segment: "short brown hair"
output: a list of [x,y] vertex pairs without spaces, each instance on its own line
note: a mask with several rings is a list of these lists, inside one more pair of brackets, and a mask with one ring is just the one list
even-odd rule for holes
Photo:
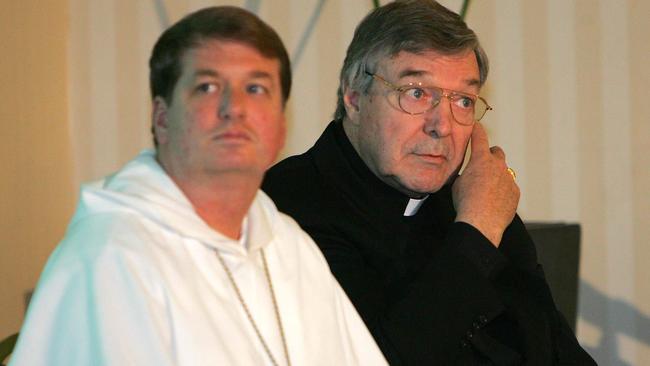
[[291,87],[291,70],[289,57],[281,40],[274,30],[252,13],[244,9],[230,6],[220,6],[201,9],[186,16],[166,30],[159,38],[154,46],[149,62],[150,72],[150,86],[152,99],[160,95],[167,103],[171,103],[173,91],[182,69],[182,57],[188,49],[195,47],[205,40],[216,39],[241,42],[254,48],[267,57],[280,60],[280,77],[282,92],[283,104],[287,102]]

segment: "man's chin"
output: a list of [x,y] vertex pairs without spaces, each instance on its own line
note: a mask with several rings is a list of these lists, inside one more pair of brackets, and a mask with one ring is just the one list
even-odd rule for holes
[[438,179],[433,180],[429,180],[417,181],[404,181],[401,185],[401,191],[407,195],[412,198],[420,198],[432,193],[434,193],[438,191],[445,185],[448,180]]

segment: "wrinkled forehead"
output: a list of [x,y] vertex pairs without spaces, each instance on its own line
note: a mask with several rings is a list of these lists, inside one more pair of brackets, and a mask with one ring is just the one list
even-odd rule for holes
[[476,71],[477,77],[479,71],[476,57],[473,50],[464,50],[452,53],[446,53],[432,49],[422,50],[423,51],[414,52],[403,50],[393,54],[386,55],[380,59],[377,64],[378,67],[416,67],[430,67],[438,65],[442,65],[452,67],[456,67],[470,66],[471,71]]
[[473,51],[469,50],[461,53],[447,54],[432,50],[414,53],[406,51],[402,51],[395,55],[385,57],[378,62],[376,69],[376,73],[386,78],[391,82],[398,84],[415,83],[419,82],[474,94],[478,94],[480,87],[480,78],[478,64]]
[[403,58],[407,56],[414,60],[421,59],[433,60],[436,59],[445,58],[450,60],[461,61],[471,56],[476,61],[476,57],[473,49],[467,48],[451,52],[444,52],[437,49],[429,48],[424,48],[410,49],[402,49],[391,52],[386,51],[377,55],[377,63],[388,63],[397,59]]

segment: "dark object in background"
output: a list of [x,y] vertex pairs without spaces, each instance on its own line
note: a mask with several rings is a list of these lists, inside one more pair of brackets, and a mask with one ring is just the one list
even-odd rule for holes
[[5,366],[4,362],[5,360],[12,352],[18,337],[18,333],[15,333],[6,338],[1,341],[0,342],[0,366]]
[[526,227],[536,245],[538,258],[538,262],[542,265],[555,302],[559,311],[563,314],[574,332],[576,327],[577,317],[577,305],[579,278],[580,241],[580,225],[575,223],[560,223],[526,222]]

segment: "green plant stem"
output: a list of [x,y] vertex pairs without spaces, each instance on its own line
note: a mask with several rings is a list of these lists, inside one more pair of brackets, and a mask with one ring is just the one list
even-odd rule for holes
[[461,18],[462,19],[464,20],[466,16],[467,11],[470,1],[471,0],[464,0],[462,6],[461,10],[459,14]]
[[[468,5],[469,7],[470,0],[464,0],[462,5],[461,10],[459,14],[462,20],[463,19],[464,20],[467,13]],[[374,8],[378,8],[380,5],[379,0],[373,0],[372,3],[373,1]]]
[[4,365],[4,360],[11,354],[16,343],[18,337],[18,333],[15,333],[6,338],[1,341],[0,342],[0,365]]

